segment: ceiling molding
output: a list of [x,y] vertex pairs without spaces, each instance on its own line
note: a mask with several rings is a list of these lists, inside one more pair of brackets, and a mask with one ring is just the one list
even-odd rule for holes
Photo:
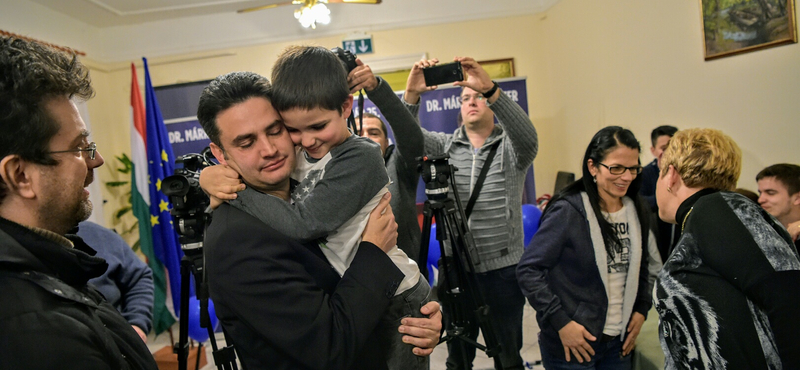
[[369,65],[372,71],[377,74],[381,73],[392,72],[400,70],[408,69],[417,62],[423,59],[427,59],[427,53],[423,52],[406,54],[387,57],[375,58],[365,57],[361,59],[365,64]]
[[171,11],[184,10],[208,7],[223,5],[247,3],[252,3],[252,0],[231,0],[209,1],[189,4],[159,7],[144,8],[133,11],[126,11],[120,10],[102,0],[86,0],[118,16],[123,16],[121,17],[136,15],[148,14]]

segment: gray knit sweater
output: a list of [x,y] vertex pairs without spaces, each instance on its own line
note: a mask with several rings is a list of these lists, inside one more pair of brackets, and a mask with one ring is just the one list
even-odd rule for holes
[[[537,133],[530,119],[520,106],[503,93],[490,107],[498,119],[498,123],[481,148],[473,148],[465,132],[464,125],[451,134],[432,132],[422,129],[425,140],[425,154],[430,155],[445,153],[450,155],[450,164],[457,168],[454,177],[463,208],[466,208],[472,189],[485,161],[491,146],[496,142],[500,143],[468,223],[479,253],[480,263],[475,267],[478,272],[491,271],[517,264],[524,250],[521,210],[522,189],[526,173],[538,151],[538,138]],[[419,110],[419,104],[411,105],[403,101],[407,108],[416,116]]]

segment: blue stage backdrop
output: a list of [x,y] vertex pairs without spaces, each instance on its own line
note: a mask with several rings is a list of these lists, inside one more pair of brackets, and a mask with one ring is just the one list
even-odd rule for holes
[[[172,146],[176,158],[189,153],[199,153],[211,142],[198,121],[196,115],[199,98],[203,90],[210,81],[197,82],[159,87],[155,89]],[[460,88],[451,86],[424,93],[421,98],[419,117],[423,127],[428,130],[451,133],[457,128],[457,117],[460,111]],[[524,77],[497,80],[503,92],[516,102],[528,113],[528,104],[526,82]],[[523,198],[523,203],[535,203],[535,186],[532,167],[526,176]],[[364,111],[383,117],[374,104],[365,96],[364,103]],[[423,183],[418,187],[417,202],[421,203],[426,201]],[[387,126],[390,141],[395,142],[391,128]],[[402,98],[402,92],[397,94]]]
[[210,80],[183,84],[163,86],[155,88],[156,95],[161,106],[162,113],[168,133],[169,140],[176,158],[189,153],[199,153],[211,143],[196,117],[199,98],[203,90],[210,82]]

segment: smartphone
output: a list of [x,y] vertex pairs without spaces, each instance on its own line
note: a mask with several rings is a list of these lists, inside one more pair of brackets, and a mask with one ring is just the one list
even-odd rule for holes
[[463,81],[464,77],[463,74],[463,70],[460,62],[455,62],[451,63],[441,64],[430,67],[424,68],[423,71],[426,86],[433,86],[440,85],[457,81]]

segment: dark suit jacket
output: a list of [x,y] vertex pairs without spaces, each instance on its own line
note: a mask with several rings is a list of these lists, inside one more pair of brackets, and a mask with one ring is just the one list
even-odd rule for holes
[[341,279],[328,263],[316,245],[302,245],[292,241],[253,217],[224,203],[215,213],[205,236],[205,257],[210,293],[218,317],[236,347],[237,353],[245,369],[386,369],[385,350],[378,349],[379,341],[372,334],[404,276],[385,253],[371,243],[362,243],[350,267]]

